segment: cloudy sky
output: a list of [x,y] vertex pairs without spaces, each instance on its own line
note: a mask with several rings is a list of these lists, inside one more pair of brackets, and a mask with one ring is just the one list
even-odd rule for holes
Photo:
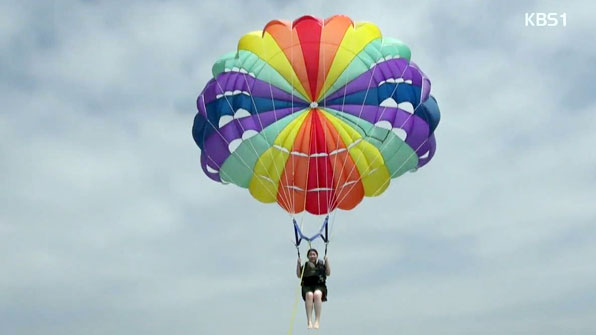
[[[307,334],[302,302],[296,303],[295,253],[290,217],[277,206],[255,202],[244,189],[216,184],[203,175],[191,133],[196,97],[210,77],[212,63],[221,55],[234,50],[238,39],[247,32],[262,29],[270,19],[294,19],[306,14],[327,17],[337,13],[377,24],[384,35],[401,39],[412,49],[412,58],[430,78],[443,116],[436,133],[439,148],[432,162],[416,173],[401,177],[379,198],[365,199],[356,210],[334,215],[329,255],[333,270],[319,334],[592,334],[596,332],[596,211],[594,200],[596,181],[596,84],[594,5],[590,1],[512,2],[466,1],[230,1],[7,1],[0,1],[0,202],[0,334]],[[567,26],[525,27],[525,12],[565,12]]]

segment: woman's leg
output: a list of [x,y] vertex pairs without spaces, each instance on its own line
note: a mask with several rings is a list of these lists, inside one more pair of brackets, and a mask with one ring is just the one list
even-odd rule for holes
[[317,329],[319,328],[321,311],[322,307],[322,291],[320,290],[315,290],[314,295],[314,301],[315,317],[315,321],[313,327]]
[[313,302],[314,296],[313,292],[310,291],[305,293],[305,304],[307,319],[307,327],[312,329],[313,325],[311,319],[312,318]]

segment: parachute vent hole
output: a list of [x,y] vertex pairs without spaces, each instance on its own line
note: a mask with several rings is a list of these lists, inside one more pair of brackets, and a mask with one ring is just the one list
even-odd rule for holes
[[398,105],[397,106],[398,108],[407,112],[411,114],[415,113],[414,112],[414,108],[411,102],[405,101],[407,102],[402,102]]
[[393,128],[392,131],[397,136],[404,141],[405,141],[407,137],[407,133],[404,129],[400,128]]
[[428,151],[426,152],[418,158],[422,159],[425,159],[429,157],[430,151]]
[[215,174],[219,173],[217,172],[219,171],[213,168],[208,164],[207,163],[206,168],[209,173]]
[[231,154],[232,153],[240,146],[241,142],[242,144],[242,139],[238,138],[231,141],[228,145],[228,148]]
[[391,97],[389,97],[381,102],[380,105],[382,107],[388,107],[397,108],[398,106],[397,102]]
[[222,115],[219,120],[219,127],[220,129],[233,120],[233,117],[230,115]]
[[250,112],[245,109],[241,108],[238,108],[234,114],[234,118],[237,119],[243,118],[246,117],[251,116]]
[[389,121],[385,120],[381,121],[379,121],[374,125],[377,127],[389,130],[391,130],[393,126],[392,125]]
[[255,130],[246,130],[242,135],[242,139],[245,140],[246,140],[258,134],[259,133]]

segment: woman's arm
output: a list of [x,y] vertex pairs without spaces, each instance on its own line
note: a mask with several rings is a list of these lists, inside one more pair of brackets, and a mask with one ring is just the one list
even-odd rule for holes
[[325,256],[324,260],[325,262],[325,272],[326,276],[330,276],[331,271],[329,262],[327,257]]
[[301,260],[299,257],[297,261],[296,274],[298,278],[300,278],[302,274],[301,261]]

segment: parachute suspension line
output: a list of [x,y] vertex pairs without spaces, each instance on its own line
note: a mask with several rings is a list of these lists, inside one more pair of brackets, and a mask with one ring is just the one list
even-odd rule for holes
[[[308,191],[308,183],[309,177],[308,179],[310,168],[310,159],[307,159],[306,169],[304,171],[306,184],[304,190],[301,192],[304,192],[302,207],[299,209],[306,210],[306,206]],[[312,127],[310,127],[308,136],[312,136]],[[301,226],[302,226],[304,218],[305,213],[302,214]]]
[[[326,190],[326,208],[325,212],[327,213],[331,210],[330,206],[336,193],[335,191],[336,187],[334,183],[336,179],[332,177],[335,171],[331,165],[331,161],[329,155],[329,150],[334,151],[339,148],[328,148],[327,133],[329,132],[329,128],[328,121],[324,114],[320,112],[321,125],[323,129],[324,140],[327,153],[326,158],[324,161],[325,167],[325,187],[331,189],[330,191]],[[326,72],[327,67],[326,62],[327,59],[326,54],[326,48],[323,48],[323,58],[322,56],[323,64],[323,74],[321,89],[322,90],[325,84],[327,71]],[[314,100],[318,100],[319,92],[315,91],[315,95],[313,98]],[[324,99],[322,104],[324,108],[326,100]],[[330,186],[329,176],[331,174],[331,184]],[[319,88],[319,83],[317,83],[316,87]],[[322,28],[324,30],[324,23]]]
[[[291,192],[291,204],[292,206],[291,210],[294,214],[296,210],[296,194],[297,190],[294,188],[292,188]],[[295,157],[291,153],[292,150],[290,150],[290,156],[292,167],[292,186],[295,182]],[[294,76],[291,76],[291,101],[292,111],[294,108],[294,94],[295,90],[294,81]],[[294,62],[294,49],[292,46],[291,51],[291,64],[295,63]],[[294,34],[292,33],[290,37],[291,45],[294,46],[294,39],[293,41]],[[299,255],[299,249],[298,252]],[[293,31],[293,26],[292,29]]]
[[[263,125],[259,114],[257,110],[256,103],[253,96],[247,81],[246,77],[244,77],[245,82],[254,107],[255,107],[255,111],[261,127],[263,130]],[[295,207],[290,207],[290,197],[287,192],[284,191],[282,194],[281,201],[282,205],[287,208],[293,209]],[[270,89],[272,101],[272,104],[274,108],[274,115],[277,121],[277,115],[275,109],[275,105],[273,102],[273,95],[271,85],[271,80],[269,80]],[[227,97],[228,96],[223,95],[231,110],[233,110],[233,108]],[[252,142],[249,142],[256,156],[258,156],[258,153]],[[268,193],[272,196],[277,199],[277,195],[268,190]],[[221,91],[223,91],[221,85],[216,78],[216,82]],[[249,167],[246,163],[244,165],[250,170],[254,173],[254,168]],[[273,164],[277,174],[279,172],[277,164]],[[258,133],[263,137],[268,144],[272,144],[267,141],[265,136],[261,133]],[[263,181],[257,175],[257,179],[262,183],[260,184],[265,185]],[[294,107],[294,96],[292,93],[292,107]],[[241,129],[244,133],[245,130],[241,123],[239,123]],[[257,159],[257,162],[261,162],[262,166],[265,167],[261,161]],[[273,155],[271,151],[270,152],[271,157],[273,160]],[[227,145],[229,143],[226,141]],[[237,154],[236,156],[240,158]],[[293,77],[292,80],[293,83]]]
[[[330,196],[330,203],[328,204],[328,208],[332,208],[332,213],[336,207],[340,204],[335,198],[342,192],[336,188],[333,200]],[[342,111],[345,106],[345,101],[347,89],[347,77],[344,84],[344,93],[342,103]],[[344,172],[344,166],[346,161],[345,157],[343,163],[339,172],[339,177],[334,180],[340,181],[342,180],[342,176]],[[337,135],[335,140],[336,146],[336,150],[339,150],[340,136],[340,132],[336,131]],[[334,160],[333,165],[334,167],[338,166],[337,163],[339,153],[334,154]],[[327,95],[325,95],[324,100],[324,105],[326,106]],[[349,152],[347,152],[347,145],[346,147],[346,155],[349,155]],[[349,175],[345,177],[349,179]],[[335,185],[338,186],[340,185]]]
[[[263,185],[270,195],[276,199],[277,199],[277,194],[273,194],[265,185],[266,185],[259,176],[256,176],[256,179],[260,181],[261,185]],[[248,141],[255,155],[255,156],[259,157],[258,153],[251,141]],[[224,95],[224,98],[228,104],[229,108],[233,111],[233,108],[231,103],[226,95]],[[224,92],[224,90],[218,80],[216,79],[215,81],[222,92]],[[257,163],[261,163],[262,166],[266,171],[266,167],[263,162],[258,159],[257,158]],[[246,164],[245,164],[249,170],[253,172],[253,177],[254,175],[254,167],[250,167]],[[246,131],[240,122],[238,122],[243,133]],[[240,157],[240,154],[235,156]]]
[[[263,137],[270,148],[274,144],[269,142],[263,132],[264,129],[263,124],[252,93],[245,74],[243,77],[245,81],[251,100],[255,110],[255,113],[259,122],[261,129],[259,135]],[[270,89],[271,98],[275,120],[277,123],[277,113],[275,107],[271,85],[271,80],[268,80]],[[287,205],[289,204],[289,197],[284,190],[282,190],[281,197],[283,201],[281,201]],[[270,150],[266,150],[269,152],[269,156],[273,162],[275,162],[272,151]],[[274,163],[275,173],[279,175],[279,171],[277,165]],[[273,179],[271,175],[269,174],[268,178]],[[279,130],[279,125],[277,125],[277,129]],[[278,188],[277,188],[279,193],[279,186]],[[279,131],[275,133],[279,133]]]
[[[282,193],[286,198],[286,203],[292,207],[288,207],[289,211],[291,212],[295,211],[295,203],[294,196],[292,196],[292,191],[288,188],[282,187]],[[268,81],[269,85],[272,103],[274,110],[274,115],[277,123],[277,112],[276,114],[274,99],[273,100],[272,81],[270,77]],[[292,113],[294,113],[294,78],[292,75],[291,82],[292,92],[290,93],[291,97],[291,105]],[[290,185],[288,178],[289,178],[285,172],[285,165],[282,171],[280,172],[284,174],[285,184]],[[294,155],[291,154],[293,148],[289,148],[289,159],[292,159],[292,168],[294,165]],[[291,61],[290,61],[293,65],[293,48],[292,50]],[[279,134],[279,125],[277,125],[277,129],[276,133]],[[291,37],[293,40],[293,35]],[[286,162],[287,165],[287,159]],[[292,177],[293,180],[293,174]]]
[[[248,163],[243,159],[241,155],[239,155],[232,151],[231,155],[234,155],[246,168],[254,173],[254,168],[248,165]],[[210,125],[215,131],[224,141],[228,145],[230,144],[216,126],[210,121],[208,117],[205,118]],[[209,155],[206,150],[204,150],[206,157],[213,163],[217,166],[219,173],[223,172],[220,167]],[[261,178],[257,178],[261,185],[265,185]],[[202,99],[204,109],[207,110],[204,99]],[[275,196],[274,194],[265,187],[271,196]],[[216,78],[216,82],[220,88],[220,90],[223,90]],[[226,173],[223,174],[229,177]],[[204,136],[202,140],[205,140]],[[227,96],[226,99],[227,101]]]
[[[428,142],[429,136],[419,145],[418,145],[408,157],[408,158],[404,160],[396,170],[391,174],[389,178],[382,183],[379,189],[381,189],[394,177],[395,173],[399,172],[402,167],[413,157],[422,146]],[[404,121],[400,126],[400,128],[403,127],[414,114],[410,114]],[[381,145],[381,152],[383,149],[383,147],[388,145],[394,138],[392,138],[386,142]],[[415,110],[422,105],[421,95],[418,102],[420,103],[413,109]],[[372,164],[377,160],[378,156],[369,163]],[[384,108],[381,114],[381,118],[384,112],[385,112],[386,108]],[[392,94],[393,95],[397,88],[397,84]],[[358,179],[359,182],[362,178],[361,176]],[[400,146],[405,143],[403,140]],[[403,73],[402,71],[402,77],[405,70],[405,68]]]
[[[360,118],[363,111],[373,78],[377,68],[377,66],[374,66],[368,83],[366,92],[364,96],[360,111],[358,117]],[[346,176],[348,178],[351,176],[359,161],[361,156],[359,156]],[[349,153],[349,144],[346,148],[346,154],[341,165],[341,166],[345,166],[348,159],[351,155]],[[348,85],[347,78],[344,87],[344,93],[342,103],[342,111],[345,107],[345,102],[347,90],[347,83]],[[357,182],[350,185],[344,196],[341,197],[341,200],[345,199],[352,189],[356,186]],[[337,199],[333,205],[334,207],[340,204],[342,202]],[[342,187],[343,192],[344,187]],[[339,132],[338,135],[339,138]]]
[[[324,238],[325,246],[324,253],[324,257],[327,257],[329,240],[329,229],[328,222],[330,210],[332,214],[332,224],[334,221],[336,212],[335,211],[335,206],[339,204],[334,204],[335,198],[339,195],[337,189],[338,183],[342,180],[341,178],[344,168],[340,169],[338,178],[333,174],[337,171],[333,168],[337,167],[337,153],[333,159],[333,165],[328,157],[325,168],[331,169],[333,175],[333,179],[331,182],[336,185],[332,185],[333,193],[327,195],[327,215],[324,222],[325,231]],[[339,150],[339,137],[340,132],[336,131],[336,137],[334,142],[334,148],[330,148],[334,151]],[[327,143],[328,124],[325,116],[324,131],[325,143]],[[344,92],[342,105],[344,105],[346,96],[347,86],[347,79],[345,79]],[[323,109],[326,109],[327,95],[323,92],[323,102],[322,100]],[[326,59],[325,54],[326,50],[324,47],[323,51],[324,55],[323,60],[323,69],[326,69]],[[327,72],[323,71],[323,84],[321,87],[325,86]],[[326,186],[330,182],[327,180],[328,176],[327,170],[325,171],[326,181]]]
[[[306,184],[303,190],[292,188],[291,191],[289,189],[292,206],[292,210],[293,214],[296,214],[302,212],[306,206],[306,197],[308,185],[308,176],[309,166],[310,160],[307,160],[307,167],[304,173],[305,175]],[[292,167],[291,183],[295,186],[296,177],[295,179],[296,173],[302,174],[296,168],[296,155],[292,155],[293,148],[290,148],[290,156]],[[292,87],[291,102],[292,108],[294,108],[295,100],[295,92],[299,94],[303,98],[307,98],[306,96],[302,96],[296,88],[296,84],[293,76],[291,76],[291,89]],[[292,70],[294,70],[294,38],[293,40],[294,34],[291,34],[290,38],[292,47],[291,46],[291,51],[290,62],[292,65]],[[303,193],[304,200],[301,207],[297,208],[298,197],[295,195]],[[304,113],[308,113],[310,111],[307,109],[301,109],[300,112]],[[301,216],[301,226],[304,219],[304,213]],[[293,22],[291,28],[294,29]],[[298,75],[294,71],[294,74]],[[294,146],[294,143],[291,144]]]
[[[377,69],[377,65],[374,65],[372,71],[371,76],[368,83],[366,92],[365,93],[359,113],[358,118],[361,118],[361,115],[365,106],[367,97],[369,93],[372,81],[374,78],[375,73]],[[342,199],[337,201],[339,204],[355,186],[362,178],[362,174],[359,172],[359,177],[355,183],[351,184],[348,190],[342,198]],[[347,176],[351,176],[353,172],[361,158],[360,155],[354,163]],[[347,79],[346,81],[346,85],[344,85],[345,89],[344,91],[344,95],[342,104],[342,108],[345,107],[345,101],[347,90]],[[349,150],[344,158],[343,164],[345,164],[349,156]]]
[[[408,157],[390,176],[390,178],[389,178],[383,182],[379,188],[382,189],[393,177],[396,172],[400,171],[401,168],[413,157],[422,146],[428,142],[428,138],[426,138],[421,144],[416,147],[416,148]],[[376,158],[372,161],[373,163],[376,159]],[[404,125],[405,123],[407,121],[404,121]],[[360,180],[361,178],[357,179]]]
[[[394,174],[400,170],[409,160],[411,158],[415,155],[416,155],[416,153],[428,140],[429,139],[425,139],[408,157],[390,176],[390,178],[389,178],[383,182],[379,188],[380,189],[381,189],[393,178]],[[361,176],[358,180],[358,181],[362,179]],[[374,162],[375,160],[371,161]]]
[[[316,182],[317,187],[321,186],[320,185],[319,180],[319,161],[318,156],[315,160]],[[318,209],[317,213],[321,213],[321,203],[320,199],[321,195],[321,191],[317,191],[317,209]],[[312,136],[311,137],[311,141],[318,141],[317,136],[318,132],[314,131],[311,127],[311,132]],[[320,126],[322,127],[321,122],[322,121],[319,116],[318,121]],[[311,143],[311,147],[312,149],[312,145]]]
[[337,210],[333,210],[331,213],[331,223],[328,225],[330,226],[329,229],[328,240],[327,245],[334,237],[334,225],[337,213]]
[[[401,167],[403,167],[416,152],[428,139],[427,138],[424,142],[415,149],[413,154],[411,154],[391,175],[389,179],[384,182],[379,189],[381,189],[386,185],[396,172],[400,171]],[[392,137],[389,141],[383,143],[379,149],[380,154],[384,149],[394,138]],[[410,114],[402,123],[400,127],[404,126],[414,114]],[[360,155],[356,161],[349,174],[351,174],[362,157]],[[400,75],[401,78],[410,66],[409,64],[405,66]],[[384,107],[378,119],[382,118],[388,107]],[[390,96],[392,97],[397,90],[399,84],[396,84]],[[369,162],[369,167],[374,163],[375,163],[380,155]],[[361,109],[359,118],[363,110],[366,100],[366,94]],[[357,180],[357,182],[361,181],[365,174],[360,174]],[[338,201],[338,203],[342,201],[346,197],[349,192],[345,192],[347,193]],[[413,109],[415,110],[423,103],[419,98],[419,104]],[[371,81],[372,79],[377,66],[373,67],[373,75],[371,75]],[[349,185],[350,189],[354,187],[357,184],[356,183]],[[370,88],[370,81],[367,90],[367,95]],[[400,147],[406,142],[401,142]]]

